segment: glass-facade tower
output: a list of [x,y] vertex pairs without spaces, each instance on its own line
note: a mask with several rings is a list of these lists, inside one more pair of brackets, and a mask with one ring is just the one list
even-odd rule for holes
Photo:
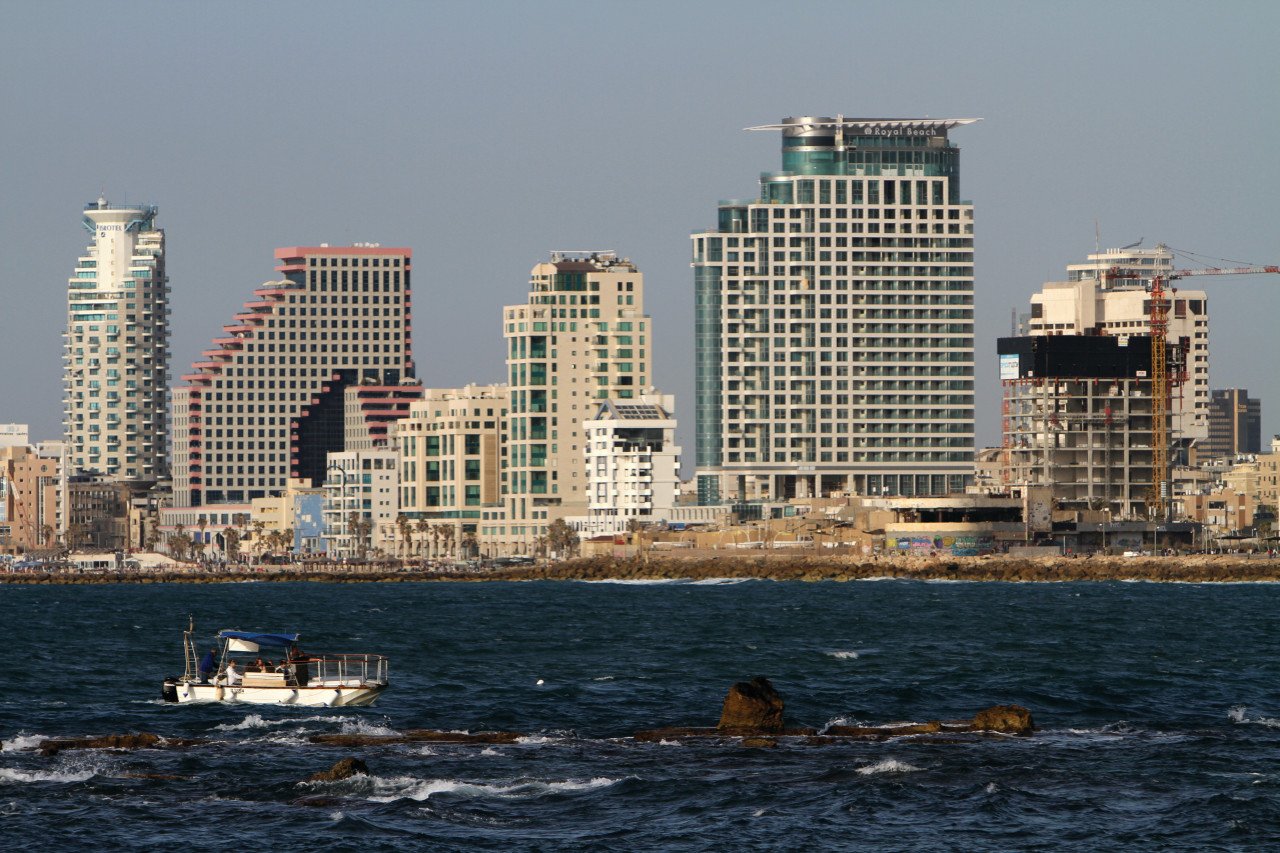
[[971,480],[974,448],[973,375],[973,208],[959,197],[959,152],[947,132],[977,119],[877,119],[801,117],[753,129],[782,131],[783,171],[762,173],[758,199],[720,202],[717,229],[693,234],[697,480],[700,503],[824,496],[837,491],[863,495],[935,496],[960,491]]

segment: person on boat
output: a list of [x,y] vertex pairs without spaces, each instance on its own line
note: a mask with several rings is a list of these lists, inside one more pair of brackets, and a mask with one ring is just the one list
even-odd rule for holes
[[201,660],[198,667],[199,678],[202,683],[208,683],[210,676],[216,668],[216,656],[217,652],[216,648],[211,648]]
[[258,658],[255,663],[254,667],[256,672],[267,672],[269,671],[266,663],[262,658]]
[[237,668],[236,661],[233,660],[228,663],[224,674],[227,686],[239,686],[242,682],[243,677],[241,672]]

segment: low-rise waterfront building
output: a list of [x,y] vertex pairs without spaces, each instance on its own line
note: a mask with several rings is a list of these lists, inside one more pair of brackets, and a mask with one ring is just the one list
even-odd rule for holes
[[669,520],[675,508],[679,487],[679,460],[681,448],[675,444],[674,397],[650,392],[629,400],[607,400],[600,403],[594,415],[583,422],[589,513],[585,516],[565,519],[582,534],[589,536],[622,533],[637,525]]

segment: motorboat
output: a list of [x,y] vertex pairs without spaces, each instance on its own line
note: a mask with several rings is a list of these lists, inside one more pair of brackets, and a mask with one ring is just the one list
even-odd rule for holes
[[192,622],[184,633],[183,645],[185,669],[183,676],[165,678],[162,697],[167,701],[180,703],[207,702],[346,707],[371,705],[388,686],[388,659],[376,654],[315,654],[301,651],[298,634],[248,632],[228,629],[218,633],[216,646],[204,657],[199,654]]

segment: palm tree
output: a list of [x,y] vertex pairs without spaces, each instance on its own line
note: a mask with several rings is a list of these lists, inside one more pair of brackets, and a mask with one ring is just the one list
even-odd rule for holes
[[553,551],[562,558],[566,558],[575,554],[579,544],[578,534],[561,518],[556,518],[548,527],[547,533],[548,543]]
[[263,548],[266,543],[263,541],[266,524],[261,520],[253,520],[251,526],[253,531],[252,536],[252,549],[260,556]]
[[416,521],[415,527],[419,535],[419,545],[418,549],[420,557],[422,548],[426,541],[432,528],[426,518],[421,518]]
[[399,513],[396,518],[396,523],[399,535],[399,545],[397,549],[397,555],[404,557],[405,551],[404,546],[407,542],[411,542],[412,535],[410,519],[403,513]]

